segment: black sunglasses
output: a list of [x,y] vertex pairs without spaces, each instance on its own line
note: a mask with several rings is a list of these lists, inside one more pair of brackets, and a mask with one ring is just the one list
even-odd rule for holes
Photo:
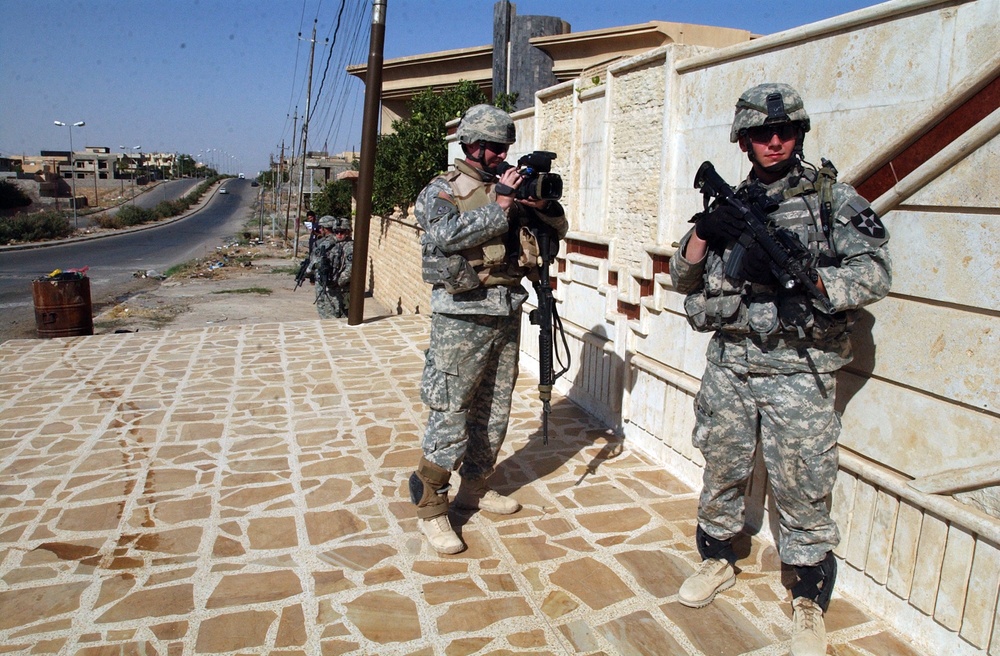
[[796,123],[783,123],[769,126],[759,126],[746,129],[746,134],[753,143],[761,144],[765,144],[770,142],[774,135],[777,135],[781,141],[787,141],[793,139],[798,135],[799,127]]

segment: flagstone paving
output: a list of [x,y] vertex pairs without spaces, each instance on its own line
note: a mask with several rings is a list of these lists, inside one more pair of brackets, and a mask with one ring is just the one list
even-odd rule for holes
[[[302,655],[363,654],[785,654],[791,622],[788,596],[774,548],[754,538],[737,584],[705,609],[692,610],[677,603],[678,586],[693,569],[696,493],[562,398],[554,400],[548,445],[542,445],[535,381],[523,375],[515,395],[509,436],[492,483],[524,504],[512,517],[452,511],[452,520],[469,549],[455,556],[439,557],[419,537],[406,479],[417,461],[424,416],[418,385],[429,324],[424,316],[394,316],[351,327],[340,321],[305,321],[42,340],[14,340],[0,344],[0,653],[103,655],[261,654]],[[919,655],[852,600],[836,595],[827,618],[831,655]]]

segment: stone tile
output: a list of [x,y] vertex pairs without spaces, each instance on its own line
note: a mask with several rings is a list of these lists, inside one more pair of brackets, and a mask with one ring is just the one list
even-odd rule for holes
[[597,631],[612,645],[617,654],[656,654],[660,656],[688,656],[689,652],[682,647],[661,625],[648,611],[642,610],[610,621],[597,627]]
[[470,579],[464,578],[455,580],[443,581],[432,581],[423,586],[424,599],[428,604],[435,605],[476,597],[482,597],[486,594]]
[[873,656],[920,656],[919,652],[915,651],[906,643],[890,632],[886,631],[869,636],[850,641],[850,645],[857,645]]
[[616,554],[615,558],[627,569],[642,589],[657,598],[663,598],[676,594],[683,582],[693,571],[690,565],[677,557],[661,551],[633,550]]
[[[718,597],[712,603],[700,609],[693,609],[676,602],[665,603],[660,608],[669,620],[681,629],[695,647],[706,654],[715,654],[719,656],[731,656],[760,649],[772,644],[772,640],[762,633],[734,606],[725,599]],[[711,627],[711,631],[706,631],[705,627]]]
[[379,644],[410,641],[421,637],[421,628],[416,605],[411,599],[392,591],[374,591],[364,593],[353,600],[346,603],[347,617],[367,639]]
[[553,584],[572,594],[592,609],[598,610],[633,596],[633,592],[611,568],[592,558],[587,557],[561,564],[549,577]]
[[0,615],[0,630],[23,626],[30,623],[52,618],[77,610],[80,605],[80,597],[90,584],[86,582],[78,582],[12,590],[0,591],[0,608],[6,609]]
[[459,631],[466,632],[472,632],[482,630],[496,623],[510,618],[530,616],[534,613],[525,600],[517,597],[499,597],[486,600],[454,603],[439,617],[436,623],[438,632],[442,635]]
[[598,633],[590,623],[582,620],[577,620],[558,627],[563,636],[569,641],[577,653],[592,652],[600,648],[600,644],[597,638]]
[[[539,445],[537,392],[530,378],[522,375],[513,402],[510,433],[492,483],[521,500],[524,510],[511,518],[458,511],[450,517],[470,548],[458,556],[438,557],[419,536],[405,481],[418,458],[426,411],[418,396],[428,324],[427,317],[395,317],[347,329],[334,322],[313,321],[128,335],[72,339],[69,351],[52,341],[13,351],[10,343],[0,349],[0,575],[0,607],[17,613],[0,612],[0,653],[156,653],[167,656],[206,653],[295,655],[352,654],[682,653],[695,644],[689,633],[708,627],[762,653],[781,653],[788,633],[787,597],[774,547],[754,536],[737,587],[689,619],[671,599],[696,557],[693,539],[698,494],[633,450],[614,455],[620,444],[573,403],[554,399],[550,445]],[[830,653],[872,656],[860,640],[882,636],[882,627],[846,598],[836,598],[826,620],[835,635]],[[977,549],[971,565],[984,582],[966,592],[965,615],[969,640],[983,640],[993,626],[988,587],[1000,574]],[[888,580],[906,580],[904,513],[901,502],[888,567]],[[13,402],[5,382],[15,368],[21,377]]]
[[257,604],[284,599],[302,593],[302,587],[298,578],[293,571],[276,571],[260,573],[245,573],[224,576],[212,592],[206,603],[207,608],[223,608],[232,606]]
[[216,653],[258,648],[264,646],[267,633],[278,616],[274,611],[249,610],[233,613],[213,616],[201,622],[198,628],[195,647],[199,653]]
[[583,527],[595,533],[631,533],[645,527],[652,519],[651,515],[642,508],[634,507],[629,507],[625,509],[605,512],[583,513],[577,515],[577,519]]
[[149,589],[141,589],[129,594],[114,604],[95,620],[99,623],[110,623],[147,618],[164,618],[175,615],[183,615],[191,612],[194,608],[193,586],[189,583],[180,585]]

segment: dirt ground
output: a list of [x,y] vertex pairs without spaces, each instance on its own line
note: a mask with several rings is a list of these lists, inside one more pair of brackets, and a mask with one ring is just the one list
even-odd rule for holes
[[[194,261],[152,289],[137,293],[94,316],[94,333],[99,334],[246,324],[317,319],[318,315],[314,304],[315,289],[307,280],[295,291],[295,275],[302,257],[294,258],[290,249],[280,242],[265,242],[242,245],[232,244],[218,249],[215,257]],[[365,317],[385,316],[389,313],[370,298],[365,298]]]

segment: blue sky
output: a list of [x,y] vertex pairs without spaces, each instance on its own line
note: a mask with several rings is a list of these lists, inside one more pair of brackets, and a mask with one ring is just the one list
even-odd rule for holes
[[[0,155],[36,154],[41,150],[67,150],[69,131],[52,123],[86,121],[86,127],[73,129],[73,147],[106,146],[118,152],[121,146],[189,154],[250,173],[267,167],[269,155],[278,153],[283,142],[290,153],[296,116],[304,114],[309,60],[309,38],[315,21],[318,42],[314,61],[309,149],[336,152],[359,148],[363,83],[343,72],[347,64],[364,63],[368,55],[372,0],[163,0],[136,2],[101,0],[4,0],[0,17]],[[742,28],[761,34],[774,33],[879,3],[869,0],[828,0],[824,2],[777,3],[772,0],[516,0],[517,14],[558,16],[570,24],[574,32],[660,20]],[[492,43],[493,0],[387,0],[385,59]]]

